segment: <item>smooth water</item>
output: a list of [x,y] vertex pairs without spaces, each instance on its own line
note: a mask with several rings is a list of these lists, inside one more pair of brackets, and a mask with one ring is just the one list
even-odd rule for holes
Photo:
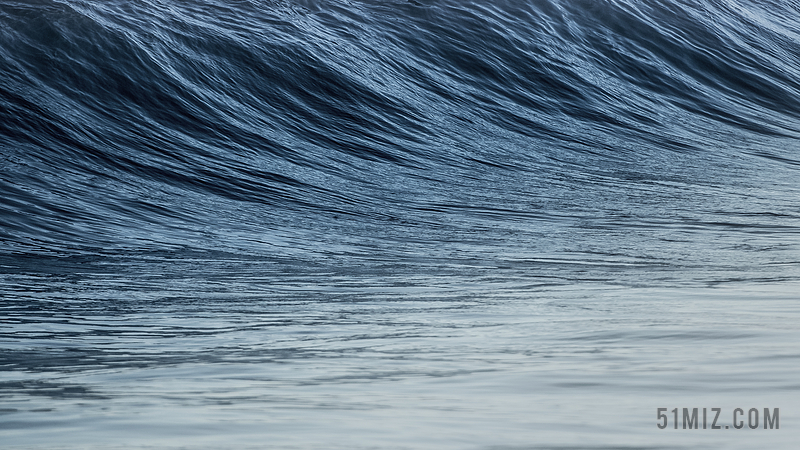
[[[542,0],[528,1],[40,1],[0,3],[0,448],[360,448],[401,449],[656,448],[793,449],[800,435],[800,183],[800,3],[793,1]],[[705,409],[721,408],[720,430],[673,429],[673,408]],[[764,429],[763,409],[780,410],[779,429]],[[668,429],[658,429],[657,408],[667,408]],[[743,429],[733,429],[735,408],[743,408]],[[760,414],[757,430],[747,424],[751,407]]]

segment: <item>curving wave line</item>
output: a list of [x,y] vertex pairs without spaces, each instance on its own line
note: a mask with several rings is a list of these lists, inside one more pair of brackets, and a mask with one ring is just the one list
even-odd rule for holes
[[[608,264],[625,262],[678,269],[684,278],[708,263],[731,271],[760,271],[760,258],[792,262],[799,249],[791,237],[800,223],[796,188],[800,124],[800,3],[795,1],[699,0],[368,1],[5,1],[0,7],[0,229],[3,251],[18,254],[122,254],[141,251],[188,249],[265,256],[375,258],[387,262],[413,258],[441,258],[456,265],[475,260],[551,260],[591,262],[600,254]],[[754,256],[735,247],[744,242],[767,252]],[[798,276],[791,263],[781,277]]]

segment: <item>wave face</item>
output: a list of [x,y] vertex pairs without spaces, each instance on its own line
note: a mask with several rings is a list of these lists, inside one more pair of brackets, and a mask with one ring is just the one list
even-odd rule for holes
[[800,123],[800,33],[796,1],[543,1],[466,2],[434,1],[165,2],[153,1],[64,1],[4,2],[0,8],[0,133],[1,163],[0,235],[5,253],[33,255],[130,255],[145,252],[213,252],[238,257],[316,261],[323,259],[354,267],[372,263],[402,265],[413,271],[453,266],[456,270],[504,267],[563,280],[606,278],[626,281],[715,282],[733,278],[798,279],[798,179]]

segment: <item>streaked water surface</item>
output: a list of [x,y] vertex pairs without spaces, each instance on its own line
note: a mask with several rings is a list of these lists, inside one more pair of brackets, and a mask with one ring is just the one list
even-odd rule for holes
[[[31,449],[135,448],[472,449],[795,448],[800,432],[800,155],[800,4],[795,0],[616,0],[403,1],[37,0],[0,3],[0,447]],[[673,408],[722,408],[721,430],[673,430]],[[780,430],[748,427],[749,409],[780,409]],[[668,408],[669,428],[658,429],[657,408]],[[744,410],[744,429],[733,429],[735,408]]]

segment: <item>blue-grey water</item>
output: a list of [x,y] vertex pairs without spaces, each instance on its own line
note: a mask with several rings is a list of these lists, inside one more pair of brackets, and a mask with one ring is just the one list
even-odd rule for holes
[[[0,0],[0,448],[17,449],[752,449],[795,449],[800,435],[800,5],[797,0],[387,0],[224,1],[220,0]],[[683,429],[683,409],[708,412],[707,429]],[[719,429],[711,429],[712,408],[720,408]]]

